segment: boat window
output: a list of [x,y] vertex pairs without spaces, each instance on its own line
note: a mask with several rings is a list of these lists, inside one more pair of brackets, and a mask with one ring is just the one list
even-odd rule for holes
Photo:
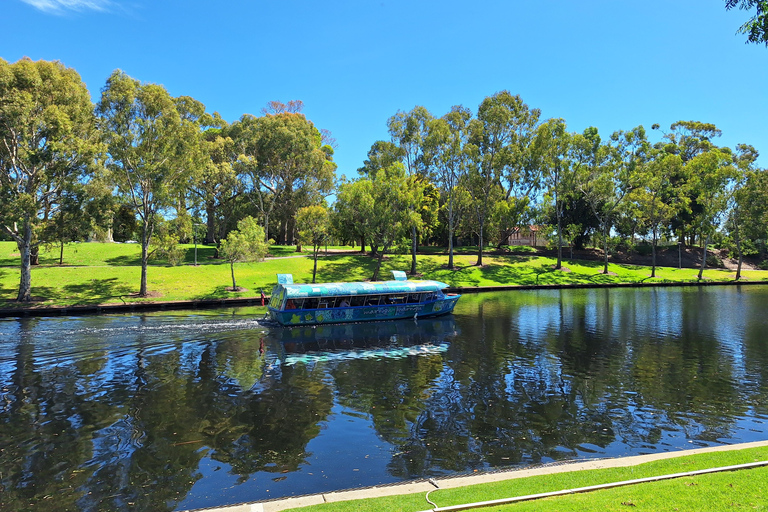
[[336,302],[336,307],[342,307],[340,308],[350,307],[351,303],[350,301],[350,297],[339,297]]
[[304,309],[317,309],[318,307],[318,299],[316,298],[307,298],[309,299],[305,299],[304,305]]
[[322,298],[318,300],[318,308],[326,308],[333,307],[333,298]]
[[408,303],[417,303],[421,302],[421,294],[417,293],[412,293],[408,295]]
[[365,305],[370,306],[375,305],[379,305],[381,296],[377,295],[370,295],[366,297]]
[[285,305],[284,309],[286,310],[299,309],[296,303],[296,299],[287,299]]
[[294,299],[294,304],[296,309],[303,309],[305,299],[301,298],[299,299]]
[[434,300],[435,300],[435,296],[434,292],[427,292],[424,297],[424,301],[427,302]]
[[364,296],[355,296],[351,298],[351,306],[355,307],[364,306],[366,297]]
[[387,298],[387,303],[392,304],[401,304],[405,303],[406,297],[405,295],[389,295]]

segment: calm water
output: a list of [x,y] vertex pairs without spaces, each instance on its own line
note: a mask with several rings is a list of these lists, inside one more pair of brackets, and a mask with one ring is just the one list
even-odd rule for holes
[[453,316],[438,319],[298,329],[265,328],[250,309],[69,318],[12,319],[0,321],[0,510],[182,510],[497,468],[518,467],[556,460],[631,455],[768,438],[768,286],[738,287],[604,290],[526,291],[463,296]]

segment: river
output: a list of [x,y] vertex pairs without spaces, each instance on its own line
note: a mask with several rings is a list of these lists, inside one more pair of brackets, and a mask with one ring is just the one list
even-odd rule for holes
[[494,469],[523,467],[552,461],[623,456],[767,439],[768,411],[768,286],[509,291],[462,296],[453,315],[427,320],[296,328],[268,327],[251,308],[161,313],[0,320],[0,510],[29,511],[183,510]]

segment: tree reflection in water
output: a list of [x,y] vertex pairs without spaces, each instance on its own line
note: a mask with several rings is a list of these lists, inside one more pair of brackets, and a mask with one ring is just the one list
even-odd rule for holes
[[263,327],[250,309],[185,314],[4,320],[0,324],[0,510],[173,510],[211,506],[493,468],[521,466],[555,460],[626,455],[764,438],[768,398],[768,345],[765,341],[767,286],[719,288],[528,291],[463,296],[453,316],[428,320],[281,329]]

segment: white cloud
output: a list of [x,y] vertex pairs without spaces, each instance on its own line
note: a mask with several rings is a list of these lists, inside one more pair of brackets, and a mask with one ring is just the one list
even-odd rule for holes
[[87,10],[106,11],[111,4],[111,0],[21,0],[24,2],[42,11],[52,13],[62,13],[67,10],[82,11]]

